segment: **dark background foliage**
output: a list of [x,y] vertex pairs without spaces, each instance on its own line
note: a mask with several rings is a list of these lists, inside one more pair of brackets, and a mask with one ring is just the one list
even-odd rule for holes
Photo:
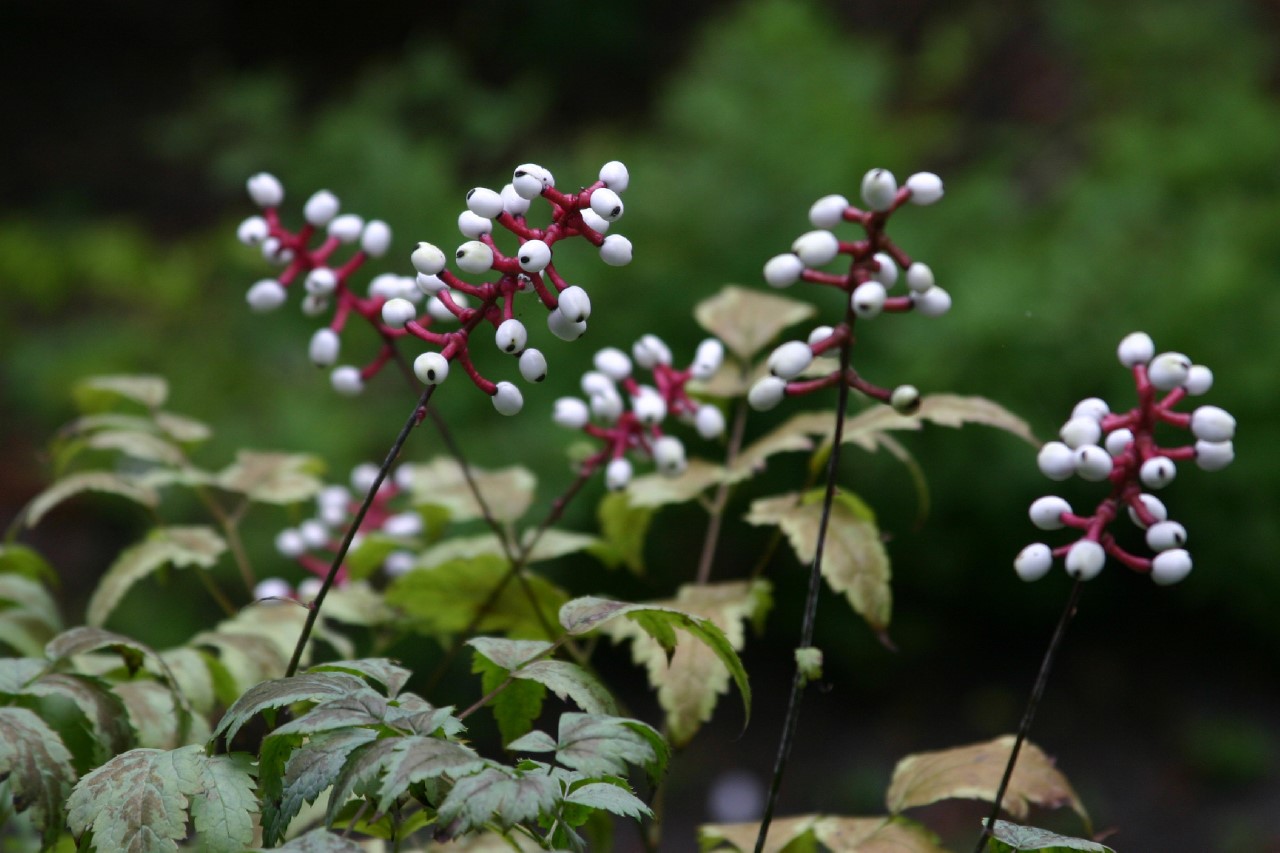
[[[598,305],[587,341],[547,348],[553,375],[515,423],[493,417],[487,400],[460,387],[442,403],[477,462],[534,467],[549,498],[568,479],[563,434],[548,422],[550,403],[588,363],[591,349],[656,331],[688,355],[699,337],[689,309],[727,281],[761,287],[760,266],[805,228],[808,204],[829,191],[852,195],[868,166],[943,173],[949,194],[936,208],[904,210],[892,229],[901,245],[931,264],[956,301],[946,319],[888,318],[866,330],[856,356],[872,381],[987,396],[1017,411],[1048,437],[1081,397],[1097,394],[1125,407],[1132,386],[1112,354],[1122,335],[1138,328],[1215,369],[1213,398],[1239,418],[1238,463],[1215,476],[1184,469],[1167,501],[1189,532],[1197,570],[1179,588],[1159,589],[1114,567],[1088,586],[1034,736],[1067,772],[1118,850],[1260,850],[1280,846],[1276,660],[1280,658],[1276,419],[1271,336],[1280,323],[1280,117],[1275,6],[1246,0],[1102,2],[704,2],[281,4],[123,2],[87,4],[19,0],[0,7],[6,131],[0,138],[0,412],[0,517],[10,517],[46,480],[42,443],[70,413],[67,390],[77,377],[96,372],[160,372],[174,383],[174,407],[217,425],[210,465],[244,445],[320,453],[336,475],[384,453],[408,402],[392,376],[374,383],[358,406],[334,396],[304,358],[310,322],[289,312],[265,318],[246,311],[241,294],[264,270],[233,238],[234,224],[249,212],[242,180],[261,168],[280,175],[293,202],[325,185],[351,210],[391,223],[397,246],[378,269],[407,271],[406,249],[421,238],[448,245],[466,187],[501,184],[515,162],[543,162],[566,184],[589,182],[603,160],[624,159],[634,176],[621,229],[636,243],[636,263],[614,271],[585,256],[571,266]],[[829,686],[810,695],[783,811],[874,812],[896,757],[1011,731],[1068,584],[1060,574],[1028,587],[1008,569],[1013,553],[1037,535],[1024,509],[1050,487],[1016,439],[979,428],[931,431],[906,439],[928,476],[932,513],[916,525],[916,494],[895,461],[851,452],[841,479],[877,507],[895,563],[895,654],[884,650],[834,596],[821,602],[819,644],[827,649]],[[741,739],[730,706],[674,765],[668,848],[687,848],[714,780],[738,768],[762,776],[771,761],[802,589],[786,557],[773,568],[779,598],[768,635],[745,654],[758,692],[758,716]],[[143,522],[129,510],[85,501],[59,512],[32,536],[63,571],[67,616],[78,620],[91,581]],[[560,578],[575,591],[664,596],[691,573],[701,517],[672,511],[659,517],[645,580],[629,580],[584,562]],[[727,540],[715,576],[742,575],[759,542],[750,534]],[[118,625],[160,643],[192,630],[175,607],[173,621]],[[801,460],[776,459],[766,478],[780,490],[804,477]],[[941,816],[971,833],[978,810]],[[1086,502],[1096,491],[1067,483],[1064,496]],[[594,523],[586,502],[570,518],[581,529]],[[475,687],[459,670],[458,696]],[[179,582],[152,595],[185,595]],[[425,436],[409,453],[433,454]]]

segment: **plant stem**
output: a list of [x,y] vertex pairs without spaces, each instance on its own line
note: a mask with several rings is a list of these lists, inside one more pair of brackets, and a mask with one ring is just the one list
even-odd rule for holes
[[[827,531],[836,491],[836,485],[850,385],[842,381],[839,386],[832,446],[828,463],[826,487],[805,604],[799,648],[811,647],[816,621],[816,612],[821,582],[821,566]],[[762,853],[766,840],[798,722],[800,704],[805,680],[797,663],[769,793],[756,842],[755,853]],[[847,341],[841,345],[840,357],[842,374],[846,373],[849,367],[851,344]]]
[[[706,584],[709,580],[712,566],[719,539],[725,509],[728,502],[730,487],[729,482],[721,481],[709,508],[710,517],[697,570],[696,579],[697,584]],[[745,397],[739,401],[735,414],[733,425],[725,456],[725,467],[726,471],[732,467],[741,449],[745,428],[748,405]]]
[[330,589],[371,504],[399,454],[412,429],[420,422],[420,412],[425,411],[433,393],[438,386],[429,384],[424,390],[390,449],[352,522],[349,526],[337,551],[320,589],[309,609],[307,618],[284,677],[292,677],[297,671],[307,642],[313,629],[325,597]]
[[993,808],[973,853],[982,853],[986,848],[990,834],[1000,813],[1001,805],[1011,779],[1021,747],[1026,738],[1045,689],[1052,666],[1068,625],[1076,610],[1083,582],[1079,577],[1075,581],[1044,656],[1005,769],[994,799]]

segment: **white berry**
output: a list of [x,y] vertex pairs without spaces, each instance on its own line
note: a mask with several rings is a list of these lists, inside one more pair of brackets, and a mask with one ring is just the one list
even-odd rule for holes
[[547,363],[544,355],[535,348],[527,348],[520,354],[518,366],[522,376],[526,381],[535,383],[542,382],[547,376]]
[[557,304],[558,309],[568,318],[576,322],[584,322],[590,318],[592,306],[590,298],[584,289],[575,285],[571,285],[559,293]]
[[851,297],[851,308],[857,316],[864,319],[874,318],[881,313],[887,296],[885,285],[878,281],[867,281],[855,288]]
[[589,421],[590,413],[586,403],[577,398],[563,397],[555,400],[552,418],[556,424],[566,428],[579,429]]
[[1043,474],[1053,480],[1066,480],[1075,473],[1075,459],[1072,449],[1062,442],[1051,441],[1044,444],[1037,455],[1037,464]]
[[344,243],[354,243],[360,236],[364,227],[364,221],[360,216],[353,214],[344,214],[335,218],[329,222],[327,230],[330,236]]
[[455,252],[455,260],[458,267],[465,272],[476,274],[482,273],[491,269],[494,259],[493,250],[486,244],[476,240],[464,242]]
[[435,245],[425,242],[419,242],[410,259],[416,271],[425,276],[434,277],[444,270],[446,263],[445,253]]
[[814,202],[809,211],[809,219],[815,228],[824,229],[831,229],[842,222],[844,213],[850,205],[846,197],[836,194],[832,194],[823,197]]
[[695,427],[700,436],[705,439],[715,439],[724,433],[725,427],[724,415],[717,406],[710,404],[705,404],[699,407],[695,415]]
[[813,267],[823,266],[834,260],[839,250],[839,241],[832,232],[824,230],[814,230],[806,233],[797,238],[792,245],[792,250],[806,266]]
[[773,351],[768,360],[768,368],[772,374],[785,380],[797,377],[812,363],[813,355],[809,345],[801,341],[790,341],[779,346]]
[[798,281],[804,269],[804,262],[796,254],[788,253],[775,256],[764,265],[763,276],[769,285],[776,288],[788,287]]
[[285,288],[277,281],[273,279],[263,279],[251,286],[246,294],[246,300],[251,309],[255,312],[260,313],[271,311],[279,307],[285,302],[287,294]]
[[494,407],[499,413],[508,416],[518,413],[523,408],[523,397],[518,387],[511,383],[506,381],[497,383],[492,399]]
[[1195,458],[1197,466],[1206,471],[1216,471],[1226,467],[1234,460],[1233,442],[1209,442],[1200,440],[1195,443]]
[[496,218],[504,212],[504,203],[500,193],[484,187],[477,187],[469,191],[466,196],[466,206],[474,214],[487,220]]
[[607,466],[605,474],[606,488],[616,491],[626,487],[632,477],[632,466],[627,459],[621,457],[613,459]]
[[1069,576],[1083,580],[1088,580],[1100,573],[1105,563],[1106,557],[1105,550],[1098,542],[1085,539],[1077,542],[1068,550],[1065,562],[1065,567]]
[[766,411],[776,407],[785,395],[786,381],[775,376],[767,376],[754,383],[748,394],[748,404],[757,411]]
[[499,350],[506,353],[513,354],[523,351],[527,344],[528,336],[527,331],[523,323],[517,319],[512,318],[504,321],[497,327],[495,334],[495,343]]
[[1015,571],[1022,580],[1030,582],[1040,579],[1049,571],[1052,565],[1052,553],[1050,548],[1042,543],[1035,543],[1025,547],[1016,557],[1014,563]]
[[283,200],[284,192],[282,184],[273,174],[261,172],[250,177],[247,182],[247,190],[254,203],[261,207],[265,208],[278,206]]
[[632,370],[632,363],[630,357],[620,349],[613,347],[609,347],[600,350],[594,355],[593,362],[597,370],[615,382],[622,381],[630,375]]
[[605,183],[609,188],[618,193],[625,192],[629,184],[629,172],[625,164],[617,160],[605,163],[601,168],[598,174],[599,179]]
[[1186,577],[1192,569],[1192,560],[1187,550],[1174,548],[1157,554],[1152,561],[1151,579],[1158,585],[1166,586],[1178,583]]
[[1075,449],[1075,471],[1083,479],[1096,482],[1107,479],[1113,469],[1113,460],[1110,454],[1100,446],[1088,444]]
[[562,340],[569,341],[577,340],[585,333],[587,326],[586,322],[573,320],[567,317],[558,308],[548,313],[548,329],[557,337]]
[[1182,385],[1187,381],[1192,364],[1189,358],[1181,353],[1170,352],[1160,354],[1153,359],[1148,367],[1148,374],[1152,385],[1161,390],[1171,390]]
[[1230,441],[1234,438],[1236,423],[1234,417],[1224,410],[1215,406],[1201,406],[1192,413],[1190,424],[1190,429],[1197,439],[1210,442],[1223,442]]
[[1056,530],[1065,526],[1061,516],[1072,513],[1071,507],[1067,501],[1057,496],[1045,496],[1034,501],[1030,507],[1029,514],[1034,525],[1043,530]]
[[1118,346],[1117,355],[1122,365],[1130,369],[1139,364],[1147,364],[1154,357],[1154,344],[1150,336],[1142,332],[1135,332],[1126,336]]
[[1146,488],[1157,489],[1162,488],[1170,483],[1175,479],[1177,471],[1175,463],[1166,457],[1158,456],[1146,460],[1142,465],[1139,471],[1139,478]]
[[417,310],[413,303],[403,298],[395,298],[387,300],[383,305],[381,313],[384,324],[393,329],[399,329],[404,328],[405,324],[417,316]]
[[866,173],[861,184],[861,194],[864,201],[872,211],[886,211],[892,208],[896,197],[898,187],[894,175],[887,169],[873,169]]
[[372,220],[366,224],[361,235],[361,249],[368,255],[372,257],[381,257],[386,253],[390,245],[392,235],[390,227],[384,222],[380,220]]
[[441,383],[447,378],[449,371],[449,362],[444,356],[437,352],[427,352],[418,356],[414,361],[413,368],[415,374],[425,385],[437,385]]
[[601,259],[610,266],[623,266],[629,264],[632,259],[632,244],[627,238],[617,234],[606,236],[599,250]]
[[939,176],[930,172],[918,172],[908,177],[905,185],[910,192],[910,202],[920,205],[930,205],[941,199],[944,193],[943,182]]
[[1185,528],[1176,521],[1162,521],[1150,527],[1146,533],[1146,541],[1149,547],[1154,551],[1160,552],[1182,547],[1186,544],[1187,536]]
[[662,436],[653,443],[652,451],[655,464],[661,473],[667,476],[677,476],[686,469],[686,461],[685,448],[680,440],[673,436]]
[[592,192],[589,201],[592,211],[605,220],[611,222],[617,221],[624,213],[624,205],[617,192],[607,187],[602,187]]
[[340,347],[340,338],[331,328],[321,328],[314,333],[309,344],[309,357],[312,362],[319,367],[330,367],[336,362]]

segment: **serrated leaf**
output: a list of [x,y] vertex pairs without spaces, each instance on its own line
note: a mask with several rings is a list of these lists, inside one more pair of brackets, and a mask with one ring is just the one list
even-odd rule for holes
[[[219,623],[214,631],[202,632],[191,639],[187,645],[198,648],[206,648],[216,652],[217,666],[210,666],[219,699],[225,703],[234,702],[239,695],[257,683],[283,676],[307,614],[305,607],[277,602],[265,602],[248,605],[231,618]],[[303,663],[308,659],[312,642],[304,654]]]
[[474,637],[467,641],[477,652],[502,669],[508,672],[535,660],[552,648],[552,644],[544,641],[532,640],[512,640],[490,637]]
[[654,508],[666,505],[684,503],[694,499],[724,478],[724,468],[697,458],[689,460],[685,470],[679,476],[671,477],[660,474],[648,474],[634,478],[627,486],[626,493],[632,506],[639,508]]
[[364,689],[347,695],[321,702],[295,719],[276,728],[274,734],[305,734],[359,726],[376,726],[388,723],[392,705],[383,696],[366,685]]
[[991,832],[991,840],[988,847],[995,853],[1012,853],[1012,851],[1046,851],[1046,853],[1059,853],[1059,851],[1093,851],[1093,853],[1116,853],[1109,847],[1089,840],[1062,835],[1034,827],[1022,826],[1004,821],[997,820]]
[[125,705],[128,719],[137,736],[137,746],[164,749],[172,749],[205,740],[209,736],[208,726],[203,717],[183,714],[175,707],[173,692],[157,682],[146,680],[134,680],[117,684],[114,689]]
[[165,403],[168,395],[168,383],[163,377],[148,375],[105,375],[86,378],[75,386],[72,393],[78,407],[84,412],[95,412],[110,408],[121,400],[127,400],[154,410]]
[[337,810],[357,791],[366,790],[373,792],[376,814],[386,813],[396,799],[405,794],[411,784],[447,774],[454,778],[481,768],[485,762],[474,751],[460,744],[433,737],[405,736],[378,740],[353,752],[342,773],[335,782],[328,813],[331,823]]
[[[633,661],[646,668],[650,685],[657,689],[659,702],[666,713],[667,731],[673,745],[680,746],[688,742],[704,722],[709,720],[720,695],[728,690],[731,672],[711,647],[698,643],[675,644],[674,651],[669,653],[665,634],[654,632],[643,617],[637,621],[613,620],[601,629],[616,642],[631,641]],[[770,602],[769,585],[766,581],[744,582],[682,586],[673,600],[652,603],[707,619],[720,630],[733,650],[741,650],[745,640],[744,624],[762,617]],[[636,616],[652,618],[653,614],[636,614]]]
[[212,568],[227,547],[225,540],[208,526],[175,526],[155,528],[143,542],[124,550],[116,559],[99,582],[87,606],[86,621],[91,626],[101,626],[130,588],[140,580],[163,566]]
[[521,737],[511,741],[507,745],[508,750],[514,752],[548,752],[555,751],[557,744],[554,738],[544,732],[535,730],[529,732]]
[[94,846],[101,850],[126,850],[138,853],[167,853],[178,850],[177,841],[188,837],[188,811],[195,820],[199,849],[218,853],[231,853],[242,850],[253,838],[253,813],[257,811],[252,782],[243,761],[225,756],[207,756],[198,745],[175,750],[135,749],[119,755],[79,780],[68,800],[68,825],[77,837],[92,830]]
[[321,793],[334,783],[351,753],[356,749],[376,739],[378,734],[375,730],[363,728],[349,728],[313,734],[301,745],[302,735],[287,737],[275,732],[268,736],[263,745],[260,767],[261,788],[263,797],[263,841],[273,843],[283,837],[290,823],[306,803],[314,803]]
[[539,815],[552,811],[559,797],[560,791],[559,783],[545,774],[523,774],[515,770],[489,765],[475,774],[458,779],[438,810],[440,822],[447,825],[457,822],[457,831],[461,833],[480,827],[491,821],[503,827],[536,820]]
[[[394,580],[386,592],[388,604],[401,610],[410,617],[416,630],[430,634],[455,634],[467,628],[507,573],[508,565],[504,559],[490,554],[467,559],[454,560],[432,568],[415,569]],[[547,637],[547,632],[518,581],[513,579],[505,585],[475,629],[486,633],[497,632],[519,637]],[[559,589],[541,577],[525,572],[524,577],[545,620],[551,621],[567,596]]]
[[158,428],[174,440],[183,443],[197,443],[209,439],[212,435],[212,429],[202,422],[186,416],[164,411],[154,413],[154,422]]
[[235,462],[217,475],[217,485],[226,490],[242,494],[252,501],[283,505],[295,503],[314,497],[324,485],[316,475],[322,468],[320,461],[311,455],[241,450],[237,454]]
[[407,682],[412,673],[394,661],[386,658],[366,658],[355,660],[348,660],[313,666],[307,671],[311,673],[334,672],[342,672],[356,675],[368,681],[372,681],[382,685],[388,697],[394,698]]
[[119,656],[130,673],[136,672],[142,666],[145,659],[149,658],[156,662],[166,680],[173,684],[172,677],[159,654],[149,646],[126,636],[99,628],[83,626],[67,630],[50,641],[45,648],[45,653],[52,663],[58,663],[69,658],[106,649]]
[[[79,674],[54,672],[45,674],[22,689],[23,696],[47,698],[57,697],[74,705],[78,712],[77,719],[70,724],[89,735],[88,754],[78,755],[76,763],[82,771],[86,771],[134,745],[132,732],[126,717],[126,709],[121,697],[104,680]],[[72,746],[64,730],[61,734],[64,745]],[[53,715],[41,714],[48,723]]]
[[[505,688],[496,694],[489,706],[497,723],[502,740],[506,743],[519,739],[529,731],[533,722],[541,713],[546,693],[545,687],[534,681],[512,680]],[[509,678],[508,670],[496,664],[477,652],[474,656],[472,670],[482,676],[481,691],[488,696]]]
[[624,615],[636,623],[664,649],[673,646],[673,638],[669,633],[672,628],[679,628],[691,634],[707,646],[732,677],[738,688],[744,707],[744,728],[750,718],[751,694],[746,673],[734,648],[721,629],[710,619],[690,614],[668,606],[649,604],[632,604],[591,597],[583,597],[569,602],[561,608],[559,616],[561,624],[573,635],[579,635],[601,627],[607,622]]
[[[453,458],[439,457],[424,465],[401,466],[410,470],[410,490],[415,504],[427,504],[447,508],[454,520],[461,521],[483,518],[483,514],[461,468]],[[536,478],[529,470],[520,466],[513,466],[508,468],[489,470],[471,467],[469,473],[493,518],[502,522],[512,522],[523,516],[531,503],[536,485]]]
[[[791,845],[808,840],[810,845],[821,843],[822,849],[842,853],[947,853],[933,834],[918,824],[901,818],[881,817],[849,817],[814,814],[784,818],[772,821],[764,850],[768,853],[780,853]],[[710,824],[699,827],[699,844],[704,852],[728,846],[741,851],[754,851],[759,823],[735,824]]]
[[[833,503],[821,569],[822,575],[833,590],[844,594],[855,611],[864,618],[875,631],[883,633],[891,620],[892,596],[890,586],[891,568],[877,525],[856,510],[857,504],[838,499]],[[811,564],[814,558],[822,511],[821,501],[806,501],[798,492],[754,500],[745,519],[751,525],[779,525],[802,565]]]
[[[197,650],[187,647],[178,647],[160,653],[160,657],[174,678],[179,693],[187,697],[193,710],[200,715],[208,715],[213,709],[216,698],[213,686],[213,680],[204,656]],[[164,675],[158,670],[157,675]]]
[[40,829],[45,845],[51,845],[61,831],[63,806],[76,778],[71,755],[55,732],[34,713],[26,708],[0,706],[0,779],[7,779],[16,812],[30,811],[33,823]]
[[52,509],[64,501],[85,491],[98,491],[119,495],[149,508],[154,508],[158,503],[158,496],[155,490],[118,475],[103,471],[86,471],[70,474],[60,479],[39,494],[26,506],[25,525],[33,528]]
[[374,692],[361,677],[342,672],[310,672],[288,678],[279,678],[257,684],[245,691],[225,713],[212,733],[214,737],[225,737],[230,742],[242,726],[254,716],[265,710],[303,702],[319,703],[325,700]]
[[[990,802],[994,799],[1015,739],[1009,734],[990,741],[952,749],[914,754],[899,760],[886,796],[887,807],[893,813],[951,798],[977,799]],[[1031,805],[1052,808],[1070,806],[1087,824],[1089,819],[1083,805],[1064,776],[1040,748],[1029,742],[1024,743],[1001,806],[1017,819],[1025,819]]]
[[45,644],[61,630],[61,622],[55,603],[43,584],[21,574],[0,574],[0,641],[14,648],[19,654],[32,657],[41,655]]
[[589,713],[614,715],[618,712],[616,703],[604,684],[592,674],[576,664],[567,661],[541,660],[516,670],[511,674],[518,679],[533,681],[545,686],[563,700],[570,700]]
[[607,567],[612,569],[621,564],[637,574],[644,573],[644,547],[654,511],[650,508],[633,506],[625,490],[609,492],[602,498],[597,507],[597,517],[601,533],[601,539],[588,550]]
[[323,828],[317,828],[291,840],[282,846],[269,849],[258,848],[256,853],[365,853],[365,848],[341,835]]
[[644,767],[652,777],[660,776],[666,762],[667,746],[657,731],[639,721],[618,717],[592,714],[566,713],[560,716],[556,758],[561,764],[592,776],[605,774],[626,775],[628,764]]
[[[793,417],[745,447],[736,457],[724,477],[727,482],[734,483],[747,479],[764,470],[769,457],[781,452],[811,451],[816,444],[805,428],[807,415],[801,414]],[[831,413],[812,413],[830,422],[832,417]]]
[[181,451],[168,441],[150,432],[116,430],[95,432],[85,439],[84,446],[90,449],[120,452],[130,457],[150,462],[154,462],[176,467],[184,464],[184,457]]
[[811,317],[816,310],[809,304],[763,292],[756,288],[745,288],[734,285],[726,285],[715,295],[698,303],[694,310],[694,317],[703,328],[720,339],[731,352],[744,362],[750,361],[784,329]]
[[602,809],[621,816],[638,820],[644,817],[652,817],[652,811],[638,798],[631,792],[613,784],[602,782],[588,784],[576,789],[565,797],[564,801],[596,809]]

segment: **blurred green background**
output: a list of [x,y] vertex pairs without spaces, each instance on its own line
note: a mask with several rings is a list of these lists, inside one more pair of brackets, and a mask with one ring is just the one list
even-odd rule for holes
[[[334,395],[304,355],[313,322],[293,311],[251,315],[242,293],[268,269],[234,239],[235,224],[251,212],[242,181],[263,168],[284,179],[287,217],[313,189],[331,188],[351,211],[390,222],[397,243],[374,271],[408,272],[407,251],[420,238],[450,246],[466,188],[502,185],[517,162],[542,162],[564,186],[589,183],[604,160],[623,159],[633,174],[620,231],[636,245],[633,265],[609,269],[585,252],[560,266],[596,303],[588,337],[576,346],[546,343],[552,376],[516,422],[496,418],[483,395],[445,394],[443,409],[480,465],[524,463],[543,476],[548,498],[568,480],[564,434],[547,420],[553,398],[571,392],[593,349],[657,332],[687,358],[700,336],[689,311],[726,281],[762,287],[761,265],[807,227],[808,204],[831,191],[853,196],[871,166],[944,175],[946,199],[896,215],[890,233],[954,294],[954,310],[942,320],[891,317],[867,326],[855,356],[871,381],[992,397],[1050,436],[1084,395],[1128,407],[1132,382],[1113,356],[1119,338],[1138,328],[1215,370],[1211,401],[1238,417],[1237,463],[1212,476],[1188,466],[1166,493],[1173,516],[1187,527],[1197,570],[1170,590],[1113,568],[1088,587],[1033,737],[1055,755],[1118,850],[1280,850],[1278,499],[1280,456],[1271,337],[1280,329],[1280,12],[1261,0],[797,2],[389,3],[376,6],[149,2],[78,4],[20,0],[0,6],[0,39],[7,122],[0,163],[0,519],[11,518],[49,476],[40,448],[71,412],[69,385],[90,373],[159,372],[174,384],[173,408],[213,423],[219,433],[201,458],[213,467],[244,446],[319,453],[339,478],[355,463],[381,457],[407,411],[404,387],[388,372],[355,405]],[[895,655],[879,647],[839,599],[823,599],[819,632],[831,683],[808,697],[783,811],[874,812],[896,757],[1012,731],[1068,584],[1061,574],[1027,587],[1009,569],[1013,554],[1038,535],[1025,516],[1029,501],[1052,490],[1083,503],[1098,493],[1080,482],[1054,487],[1036,472],[1033,451],[1008,436],[977,427],[907,436],[931,484],[932,514],[917,527],[911,482],[893,460],[850,453],[842,481],[878,508],[896,567]],[[675,764],[666,849],[689,849],[714,779],[733,768],[764,775],[772,760],[803,582],[783,556],[772,574],[780,586],[768,636],[747,649],[759,706],[746,735],[730,706]],[[66,573],[67,617],[77,621],[89,584],[143,522],[127,508],[84,502],[60,511],[30,536]],[[573,591],[665,596],[688,577],[701,532],[698,512],[660,516],[643,581],[601,575],[589,563],[561,578]],[[755,531],[726,539],[716,577],[744,573],[761,541]],[[751,497],[798,486],[803,460],[777,458]],[[191,631],[178,615],[134,630],[170,641]],[[980,808],[930,816],[970,838]],[[497,379],[515,374],[495,353],[481,368]],[[594,524],[588,500],[569,515],[580,530]],[[832,295],[792,292],[831,311]],[[353,326],[346,351],[374,342]],[[755,435],[787,414],[753,417]],[[435,453],[425,437],[409,453]]]

